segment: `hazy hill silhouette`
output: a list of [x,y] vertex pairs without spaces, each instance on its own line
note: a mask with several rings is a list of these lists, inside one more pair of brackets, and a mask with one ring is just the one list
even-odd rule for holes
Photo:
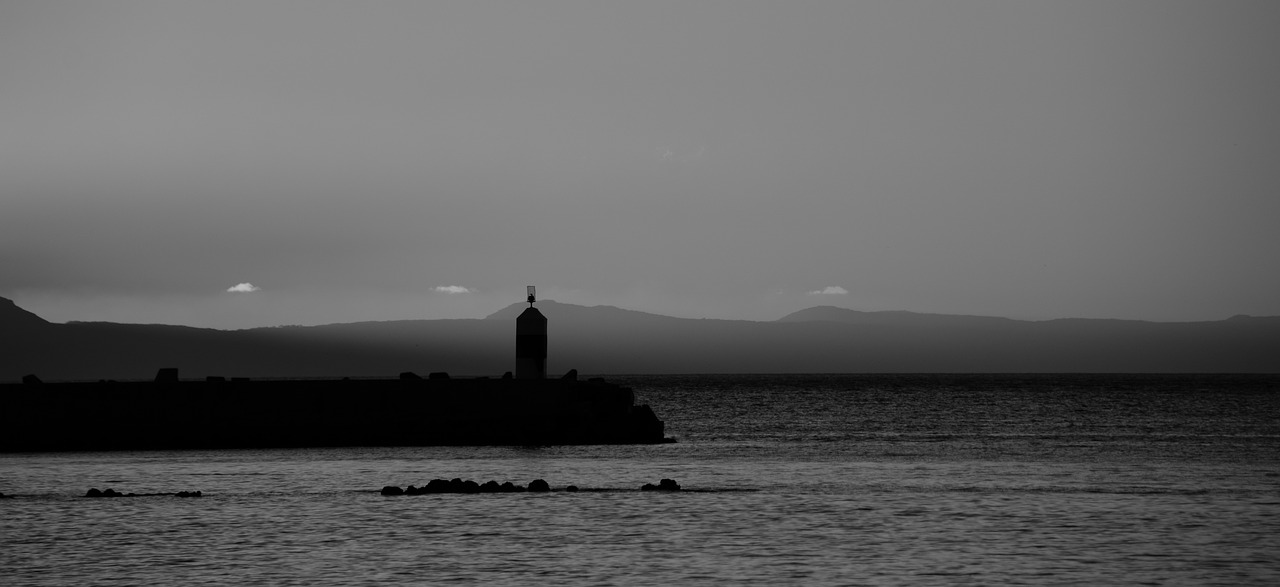
[[[555,374],[575,368],[584,373],[841,372],[1280,372],[1280,318],[1238,316],[1222,321],[1167,323],[1121,320],[1064,319],[1034,322],[994,317],[858,311],[826,306],[807,309],[770,322],[679,318],[604,306],[589,307],[542,300],[536,305],[549,321],[548,372]],[[498,376],[514,367],[514,319],[528,304],[518,302],[483,319],[394,321],[262,328],[230,331],[176,326],[80,322],[54,325],[0,297],[0,381],[14,381],[31,372],[46,380],[149,379],[159,367],[177,367],[185,379],[209,375],[258,377],[390,377],[406,371]]]
[[888,311],[866,312],[831,306],[816,306],[789,314],[779,319],[780,322],[804,322],[827,321],[867,326],[874,325],[891,325],[900,326],[919,325],[931,327],[946,326],[985,327],[996,327],[1013,325],[1016,321],[1008,318],[964,315],[953,315],[918,313],[906,311]]
[[[684,319],[603,305],[587,306],[560,303],[553,300],[544,300],[536,302],[536,308],[550,320],[553,314],[557,319],[578,322],[601,320],[612,323],[638,323],[646,321],[679,321]],[[513,321],[528,307],[527,303],[515,303],[487,316],[485,320],[498,320]]]
[[33,313],[19,307],[11,300],[0,297],[0,326],[4,327],[5,331],[11,333],[24,333],[47,327],[50,323]]

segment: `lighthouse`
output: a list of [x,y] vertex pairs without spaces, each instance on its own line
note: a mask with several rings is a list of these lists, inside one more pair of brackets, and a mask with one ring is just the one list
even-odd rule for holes
[[527,287],[527,301],[530,306],[519,315],[516,321],[516,368],[515,375],[517,379],[544,379],[546,375],[547,335],[547,318],[533,306],[535,300],[535,287],[531,285]]

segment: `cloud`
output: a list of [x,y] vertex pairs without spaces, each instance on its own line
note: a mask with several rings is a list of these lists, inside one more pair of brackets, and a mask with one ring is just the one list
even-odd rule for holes
[[838,286],[828,286],[819,290],[809,291],[807,295],[848,295],[849,291],[842,287]]
[[225,291],[233,293],[248,293],[258,291],[262,289],[248,282],[244,282],[229,288]]
[[459,294],[472,293],[472,290],[462,286],[452,285],[446,286],[438,286],[434,288],[435,291],[450,294]]

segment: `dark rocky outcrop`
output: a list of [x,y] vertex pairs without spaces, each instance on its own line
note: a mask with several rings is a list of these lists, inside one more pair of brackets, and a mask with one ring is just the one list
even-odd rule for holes
[[125,494],[120,493],[111,488],[101,491],[95,488],[90,488],[86,493],[84,497],[95,498],[102,498],[123,497]]
[[[494,480],[487,481],[482,484],[472,480],[466,480],[455,478],[450,480],[433,479],[420,489],[410,484],[406,490],[396,486],[384,486],[379,493],[386,496],[434,494],[510,493],[533,492],[548,492],[553,491],[548,483],[542,479],[537,479],[529,483],[527,487],[515,484],[509,481],[500,484]],[[578,487],[570,485],[565,491],[572,492],[579,491]]]
[[641,488],[642,491],[680,491],[680,485],[671,479],[664,478],[660,480],[659,484],[655,485],[648,483],[644,484]]
[[140,497],[169,496],[183,498],[198,498],[203,496],[202,491],[181,491],[174,493],[121,493],[109,488],[105,490],[99,490],[95,488],[90,488],[83,497],[90,498]]

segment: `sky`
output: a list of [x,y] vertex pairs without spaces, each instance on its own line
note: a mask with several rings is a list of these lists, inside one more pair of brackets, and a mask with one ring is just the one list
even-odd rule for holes
[[814,305],[1044,319],[1076,317],[1185,321],[1280,313],[1280,67],[1280,4],[1270,1],[793,1],[493,2],[69,1],[0,1],[0,294],[52,321],[100,320],[229,328],[397,319],[478,318],[523,299],[528,283],[545,299],[589,305],[604,304],[682,317],[769,320]]

